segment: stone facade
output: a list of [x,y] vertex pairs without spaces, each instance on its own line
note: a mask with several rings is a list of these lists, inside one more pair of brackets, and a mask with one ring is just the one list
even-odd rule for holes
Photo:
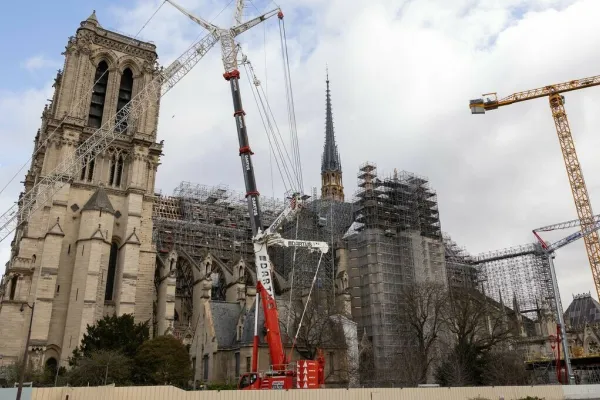
[[[200,383],[236,383],[241,374],[250,370],[256,308],[256,275],[254,266],[241,258],[229,263],[222,262],[207,251],[203,258],[192,257],[176,244],[174,249],[165,254],[157,254],[155,334],[173,334],[189,346],[194,372],[194,380]],[[343,255],[337,255],[342,261],[338,264],[339,277],[337,284],[336,311],[322,316],[329,318],[343,330],[341,336],[320,344],[326,357],[326,384],[330,387],[338,386],[345,387],[356,385],[355,373],[358,354],[358,342],[356,334],[356,324],[349,318],[350,300],[345,277],[346,259]],[[274,270],[275,289],[282,328],[282,339],[287,352],[291,351],[292,339],[285,334],[285,323],[288,314],[297,316],[301,314],[306,301],[305,295],[302,302],[290,306],[289,293],[290,286],[284,277]],[[265,371],[270,369],[269,351],[264,330],[264,315],[260,306],[258,312],[259,341],[259,371]],[[304,358],[297,350],[292,355],[292,361]]]
[[[53,363],[65,365],[74,348],[78,346],[88,324],[92,324],[103,315],[133,313],[138,322],[152,319],[152,298],[155,258],[152,242],[152,210],[155,176],[163,143],[156,143],[159,102],[148,105],[136,120],[119,121],[119,135],[105,151],[82,156],[80,165],[70,172],[59,192],[36,211],[16,231],[11,254],[2,283],[2,295],[0,305],[0,352],[6,362],[19,360],[23,355],[31,310],[23,304],[35,304],[30,345],[31,360],[38,365]],[[65,169],[61,162],[76,152],[77,147],[101,127],[113,126],[120,109],[158,75],[156,46],[103,29],[93,13],[69,40],[64,53],[64,67],[58,72],[54,85],[54,95],[42,113],[42,124],[35,138],[34,156],[25,180],[25,191],[29,191],[41,178]]]

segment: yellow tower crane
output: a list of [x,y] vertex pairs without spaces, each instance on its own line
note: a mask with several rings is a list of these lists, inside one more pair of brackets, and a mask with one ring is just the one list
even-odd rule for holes
[[[496,93],[489,93],[481,96],[485,98],[470,100],[471,114],[483,114],[489,110],[494,110],[500,107],[537,98],[548,96],[549,102],[564,160],[579,220],[581,221],[581,232],[589,231],[594,225],[595,221],[587,190],[576,151],[564,106],[565,100],[562,93],[600,85],[600,75],[553,85],[549,85],[541,88],[515,93],[498,101]],[[600,243],[598,230],[583,237],[597,293],[600,299]]]

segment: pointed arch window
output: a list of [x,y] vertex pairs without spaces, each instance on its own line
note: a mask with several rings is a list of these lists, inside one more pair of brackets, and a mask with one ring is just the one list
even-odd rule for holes
[[18,280],[18,276],[16,275],[14,276],[13,276],[10,282],[10,291],[9,298],[10,300],[14,300],[15,299],[16,291]]
[[122,178],[124,165],[124,158],[122,153],[116,153],[110,158],[110,164],[109,185],[117,188],[121,187]]
[[123,120],[123,118],[126,114],[126,109],[124,108],[131,99],[132,98],[133,84],[133,74],[130,68],[126,68],[123,72],[121,78],[118,97],[115,121],[116,127],[117,132],[122,133],[126,132],[128,127],[127,120]]
[[102,120],[106,96],[109,72],[108,71],[108,65],[105,61],[101,61],[97,67],[94,79],[94,86],[91,103],[89,108],[88,125],[94,128],[100,128],[102,124]]
[[107,278],[105,290],[105,301],[109,301],[113,300],[115,276],[118,258],[118,242],[113,241],[111,245],[107,275]]
[[80,176],[80,180],[87,182],[92,182],[93,180],[95,164],[95,157],[89,153],[88,155],[84,156],[82,160],[82,167]]

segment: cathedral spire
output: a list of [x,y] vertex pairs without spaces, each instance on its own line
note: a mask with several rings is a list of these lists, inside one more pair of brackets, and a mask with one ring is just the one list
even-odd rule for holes
[[344,201],[341,160],[338,151],[334,131],[331,98],[329,83],[329,79],[328,68],[326,68],[326,114],[325,141],[322,159],[321,175],[322,177],[322,198],[325,199]]
[[322,173],[328,171],[337,171],[341,172],[341,162],[336,143],[333,122],[330,88],[329,85],[328,67],[326,70],[326,117],[325,142],[322,160]]

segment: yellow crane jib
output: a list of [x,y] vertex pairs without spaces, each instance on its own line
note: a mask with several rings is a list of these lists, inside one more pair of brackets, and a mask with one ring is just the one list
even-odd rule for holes
[[[469,105],[472,114],[483,114],[487,111],[496,109],[503,106],[543,97],[548,97],[551,111],[559,141],[578,217],[581,222],[581,228],[582,232],[591,228],[595,223],[590,200],[581,169],[564,106],[565,100],[563,93],[600,85],[600,75],[551,85],[515,93],[501,99],[494,93],[483,94],[482,98],[470,100]],[[597,293],[600,298],[600,238],[598,232],[596,231],[584,237],[585,245]]]

